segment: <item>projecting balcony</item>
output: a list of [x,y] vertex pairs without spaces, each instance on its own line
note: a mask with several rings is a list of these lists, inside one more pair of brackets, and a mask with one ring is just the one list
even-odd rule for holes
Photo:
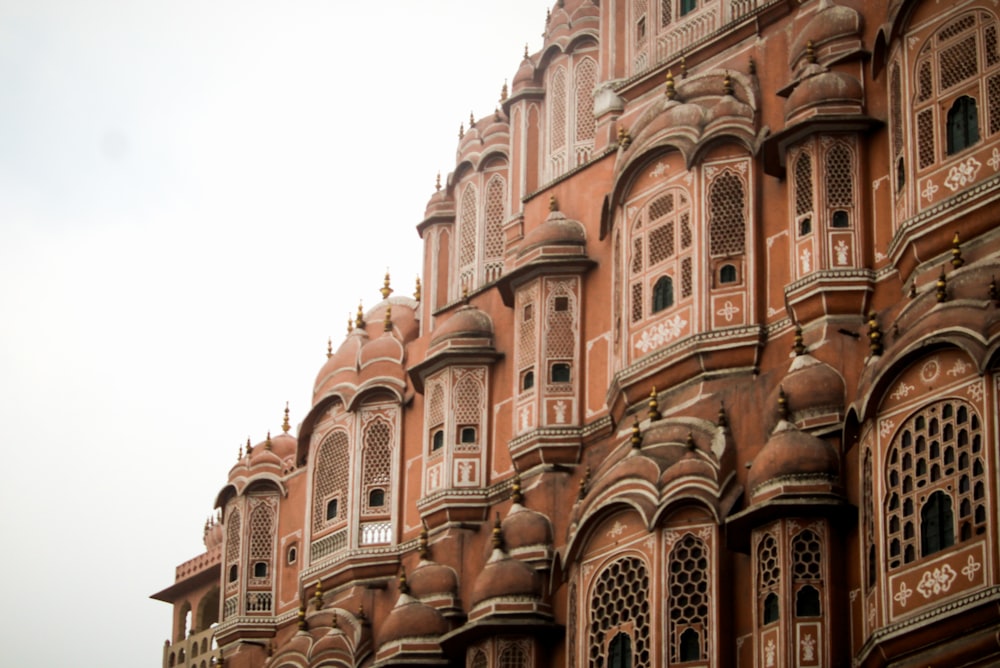
[[164,645],[163,660],[163,668],[178,668],[182,667],[205,668],[218,664],[220,653],[214,642],[214,627],[191,635],[184,639],[172,644],[168,642]]

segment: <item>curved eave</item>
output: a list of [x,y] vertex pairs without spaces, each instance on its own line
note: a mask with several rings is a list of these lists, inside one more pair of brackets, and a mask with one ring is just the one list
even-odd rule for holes
[[[547,256],[543,254],[517,267],[508,273],[504,274],[496,283],[504,305],[510,308],[514,306],[514,295],[516,287],[540,275],[573,273],[584,274],[597,265],[596,261],[582,254]],[[582,248],[581,244],[576,247]]]
[[725,522],[727,548],[746,554],[750,552],[750,538],[752,529],[783,517],[807,518],[812,517],[825,517],[845,526],[856,520],[858,509],[841,496],[833,493],[822,495],[813,493],[801,496],[783,496],[759,503],[729,516]]
[[503,357],[493,346],[480,346],[476,347],[459,347],[447,348],[437,353],[430,355],[420,362],[408,368],[407,372],[413,385],[417,392],[423,393],[426,378],[446,366],[454,364],[477,364],[490,365]]
[[785,156],[789,146],[813,134],[835,132],[868,132],[883,125],[883,121],[866,115],[852,114],[834,114],[826,115],[820,114],[786,127],[780,131],[771,135],[763,140],[762,149],[763,164],[765,173],[782,179],[785,174]]

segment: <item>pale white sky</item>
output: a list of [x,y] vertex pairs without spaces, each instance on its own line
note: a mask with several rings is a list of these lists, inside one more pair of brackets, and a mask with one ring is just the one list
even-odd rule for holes
[[297,424],[308,409],[313,381],[324,360],[328,335],[338,344],[359,299],[372,306],[387,265],[396,289],[411,294],[422,251],[414,227],[421,219],[437,173],[453,169],[458,124],[493,111],[505,78],[513,78],[526,42],[533,53],[540,45],[547,0],[315,1],[311,0],[0,0],[0,425],[4,441],[0,562],[0,642],[4,665],[121,667],[158,666],[170,626],[170,607],[147,597],[172,583],[175,565],[202,552],[201,528],[242,442],[279,430],[286,399]]

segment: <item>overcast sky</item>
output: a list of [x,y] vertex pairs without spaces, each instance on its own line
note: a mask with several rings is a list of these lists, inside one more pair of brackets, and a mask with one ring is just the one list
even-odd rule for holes
[[411,294],[422,254],[416,228],[439,172],[453,169],[459,124],[493,111],[505,78],[513,78],[526,42],[534,53],[540,46],[547,0],[385,0],[0,0],[0,424],[4,436],[0,565],[0,643],[3,665],[120,667],[157,666],[170,628],[171,607],[147,597],[173,583],[174,566],[203,552],[202,527],[242,443],[279,430],[286,400],[296,425],[308,410],[314,378],[324,361],[328,335],[339,345],[359,298],[372,306],[388,265],[397,291]]

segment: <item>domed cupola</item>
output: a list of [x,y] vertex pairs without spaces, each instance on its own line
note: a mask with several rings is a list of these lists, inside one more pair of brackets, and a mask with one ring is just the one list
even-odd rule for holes
[[818,116],[860,115],[863,111],[864,99],[864,90],[859,80],[853,76],[839,71],[820,71],[805,78],[798,84],[785,103],[785,119],[787,125],[795,125]]
[[796,35],[789,50],[789,68],[796,74],[796,78],[801,78],[804,70],[817,61],[824,64],[843,59],[846,55],[861,52],[862,48],[860,37],[863,27],[861,15],[854,9],[834,4],[829,0],[822,0],[820,8],[802,29]]
[[459,584],[457,574],[453,568],[436,562],[431,559],[427,538],[427,530],[423,529],[419,538],[419,562],[408,578],[410,595],[440,611],[447,619],[464,615],[459,603]]
[[493,551],[487,562],[475,580],[470,603],[469,621],[473,621],[489,617],[551,615],[549,606],[542,601],[542,580],[533,567],[522,561],[512,557],[505,551],[501,524],[498,516],[493,531],[492,539]]
[[512,505],[501,525],[502,534],[507,551],[510,555],[527,562],[540,571],[548,568],[552,556],[553,528],[550,519],[544,514],[525,507],[519,474],[515,473],[512,491]]
[[511,88],[511,96],[504,102],[508,104],[521,95],[539,87],[536,81],[536,61],[528,54],[527,45],[525,45],[524,54],[518,69],[512,81]]
[[405,572],[399,578],[399,596],[395,606],[381,625],[377,639],[376,666],[406,666],[430,662],[442,658],[439,637],[451,630],[448,622],[439,611],[411,596]]
[[802,342],[801,330],[796,328],[795,355],[779,387],[772,391],[768,399],[768,405],[778,405],[780,401],[780,392],[784,392],[788,416],[788,420],[801,429],[813,431],[821,428],[839,425],[843,417],[846,393],[846,384],[844,378],[832,367],[809,354]]
[[316,378],[313,393],[313,406],[317,405],[324,398],[335,392],[352,396],[357,384],[357,376],[360,350],[370,339],[364,327],[364,317],[362,307],[359,303],[356,319],[348,321],[348,335],[336,352],[331,352],[328,348],[327,359]]
[[440,172],[436,178],[434,194],[430,198],[425,209],[424,219],[418,226],[418,232],[422,233],[427,226],[437,222],[453,222],[455,217],[455,202],[451,188],[442,186]]
[[456,362],[481,363],[491,363],[499,357],[494,344],[494,329],[492,320],[488,314],[474,306],[467,303],[457,309],[440,325],[433,330],[424,360],[410,368],[410,375],[418,391],[423,391],[424,379],[444,366]]
[[804,493],[830,493],[838,482],[839,460],[837,452],[830,443],[798,429],[789,419],[786,395],[779,390],[779,421],[767,442],[754,459],[747,480],[752,505],[777,496]]
[[207,551],[211,551],[221,546],[223,541],[222,524],[213,517],[206,521],[204,531],[203,540]]

